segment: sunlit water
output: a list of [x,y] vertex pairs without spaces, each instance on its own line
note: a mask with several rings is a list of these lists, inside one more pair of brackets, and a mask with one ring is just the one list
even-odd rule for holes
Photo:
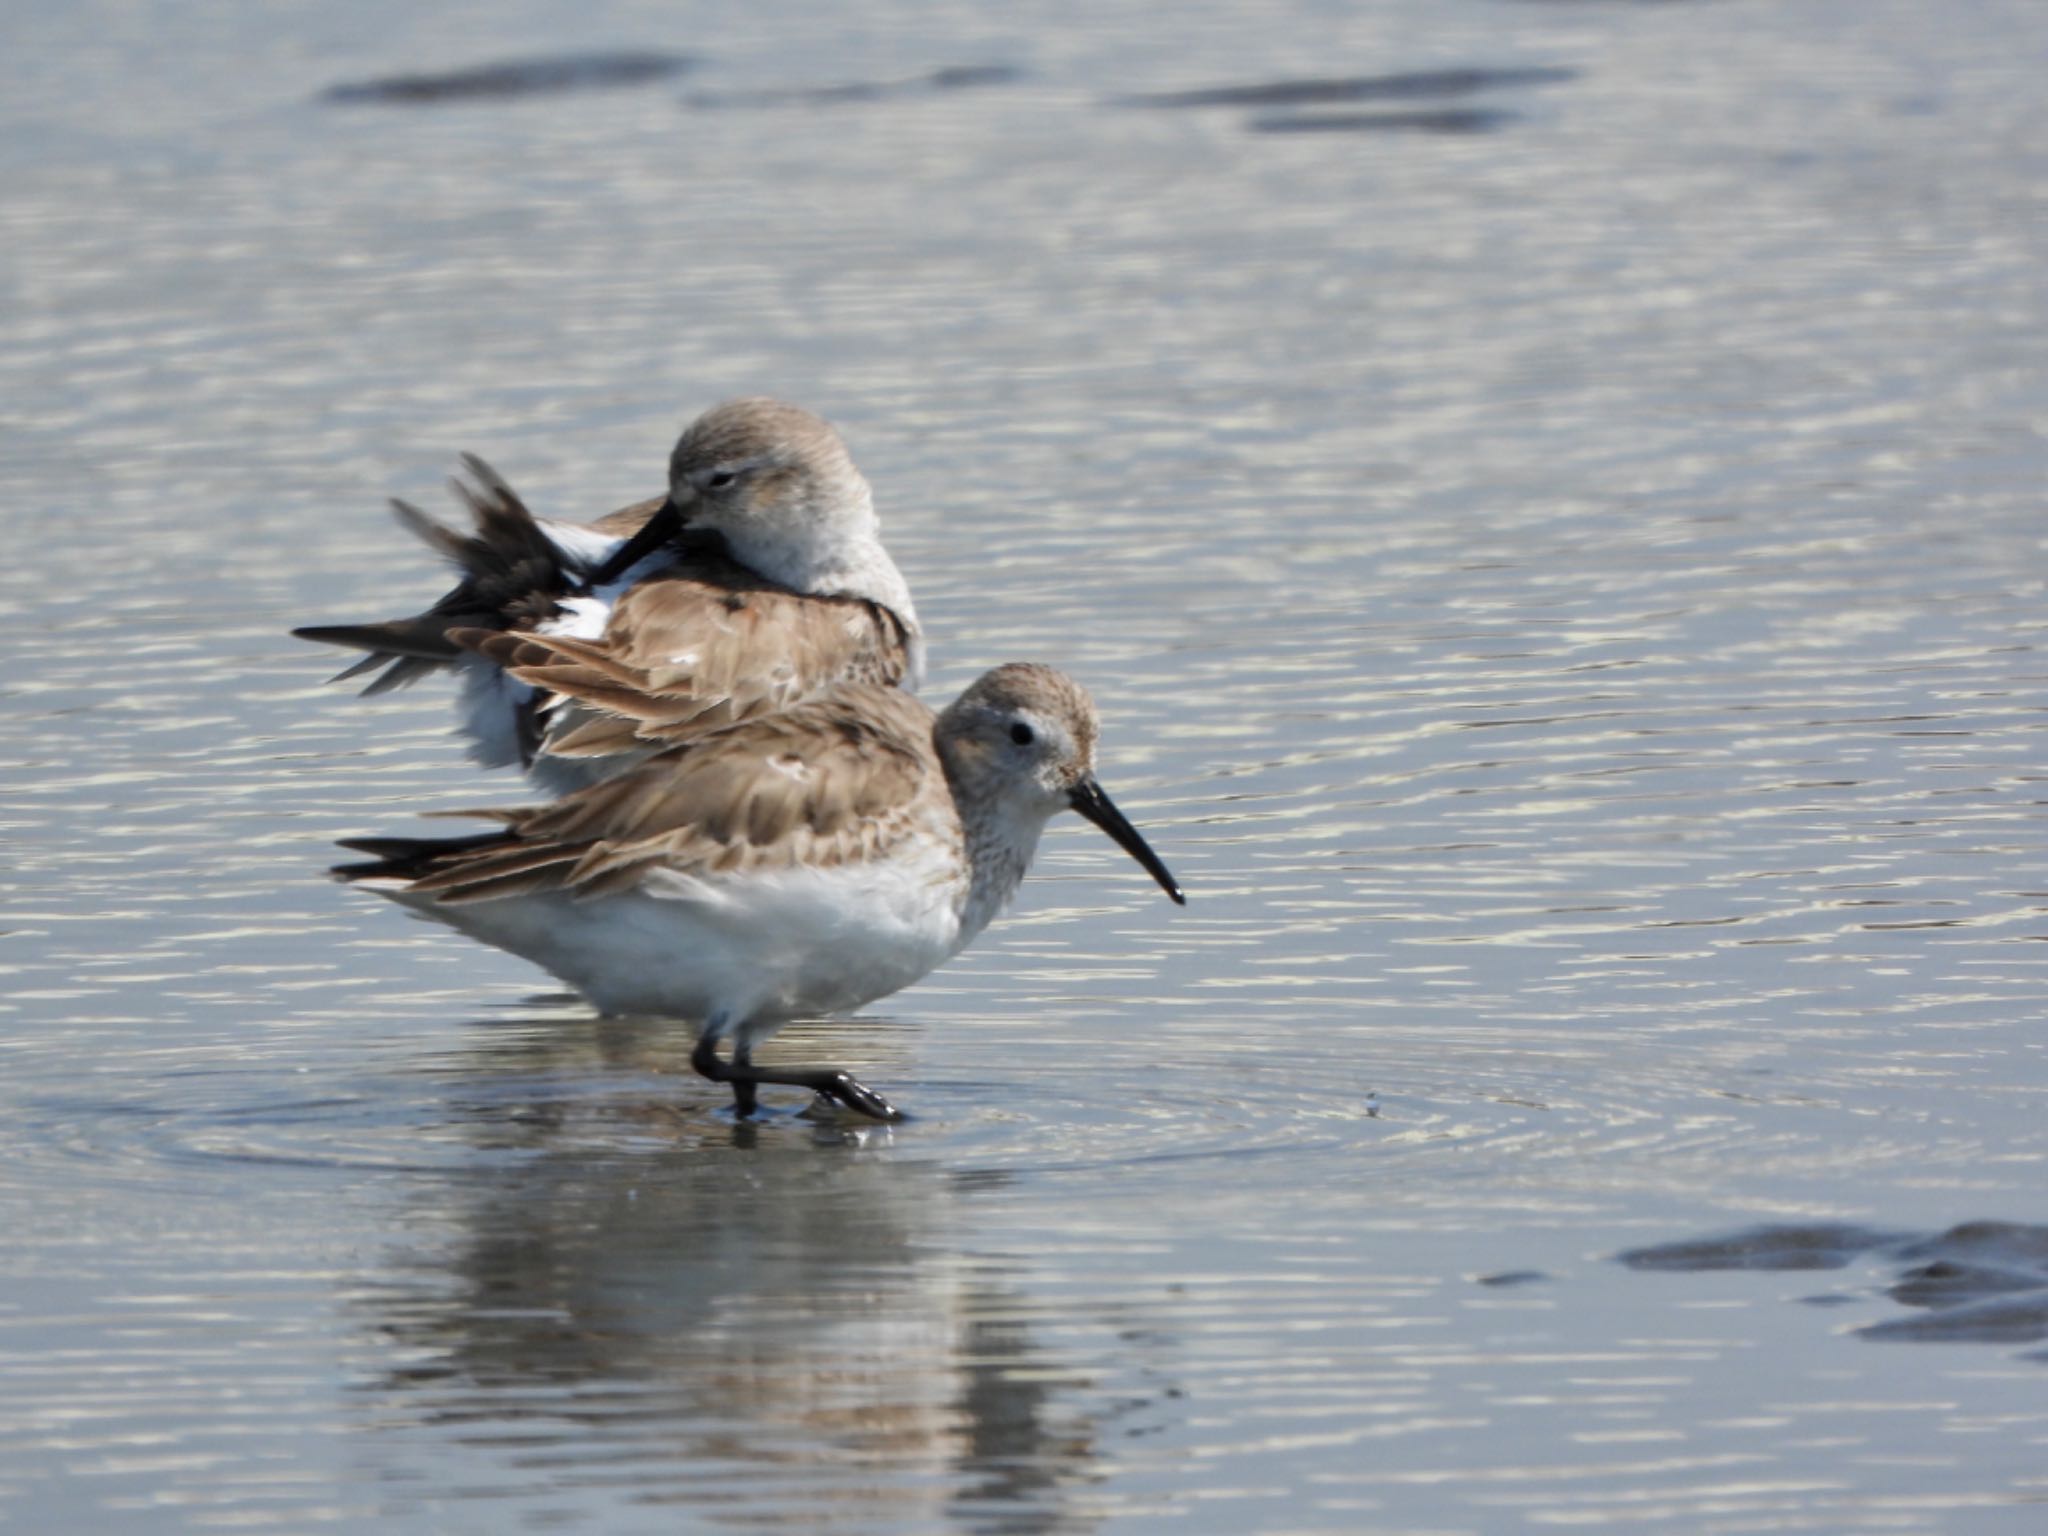
[[[2048,34],[2035,3],[1400,3],[1368,7],[672,8],[527,2],[486,8],[17,5],[0,58],[0,511],[9,533],[0,895],[0,1520],[26,1530],[1500,1532],[1564,1524],[1707,1531],[2037,1531],[2048,1514],[2048,873],[2043,826]],[[746,1127],[686,1068],[687,1032],[600,1022],[526,968],[321,879],[330,839],[522,793],[461,763],[442,686],[368,703],[319,685],[337,659],[284,638],[291,623],[403,612],[442,579],[378,510],[481,451],[543,508],[589,516],[654,490],[677,422],[742,390],[788,394],[847,430],[934,639],[935,699],[1009,657],[1071,668],[1105,709],[1104,779],[1191,891],[1183,912],[1078,820],[1051,835],[1018,910],[957,963],[864,1018],[785,1036],[791,1057],[843,1059],[916,1116],[887,1131],[807,1118],[792,1094]],[[690,56],[665,77],[385,103],[321,98],[380,78],[618,50]]]

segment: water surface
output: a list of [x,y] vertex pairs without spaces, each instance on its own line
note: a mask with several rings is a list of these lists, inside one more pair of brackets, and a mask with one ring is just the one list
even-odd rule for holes
[[[2038,1289],[2048,1153],[2042,729],[2046,34],[2031,4],[1222,6],[702,8],[524,2],[489,9],[19,6],[0,76],[0,503],[16,556],[1,707],[0,1517],[26,1529],[1518,1532],[1563,1524],[1701,1531],[2035,1531],[2048,1487],[2048,1382]],[[1011,657],[1072,669],[1105,710],[1103,778],[1190,890],[1184,912],[1078,821],[1052,833],[1017,911],[953,966],[863,1017],[785,1036],[790,1054],[841,1058],[917,1116],[891,1130],[809,1119],[786,1093],[764,1125],[735,1126],[677,1029],[598,1022],[530,970],[321,879],[330,840],[521,793],[459,760],[441,687],[357,702],[288,626],[401,612],[442,580],[379,510],[387,493],[429,502],[461,449],[481,452],[542,508],[588,516],[652,492],[679,420],[742,390],[788,394],[846,429],[934,639],[934,699]],[[330,88],[533,60],[687,56],[688,76],[343,104]],[[1363,121],[1456,111],[1485,132]]]

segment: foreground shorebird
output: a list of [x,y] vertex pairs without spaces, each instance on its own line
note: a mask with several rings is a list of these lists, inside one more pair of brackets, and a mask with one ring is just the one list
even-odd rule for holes
[[421,615],[382,623],[304,627],[293,634],[370,653],[339,677],[378,673],[363,691],[378,694],[448,666],[462,672],[461,718],[472,756],[486,766],[525,765],[539,786],[560,794],[609,777],[661,748],[852,681],[918,687],[923,667],[922,637],[906,583],[880,541],[869,488],[833,427],[805,410],[768,398],[744,398],[709,409],[683,432],[671,456],[669,494],[582,526],[537,518],[481,459],[464,456],[470,482],[454,486],[474,517],[474,533],[459,535],[403,501],[392,503],[404,523],[463,572],[457,586]]
[[[1094,780],[1097,713],[1084,689],[1045,666],[1011,663],[983,675],[939,716],[901,690],[862,684],[700,738],[549,806],[480,814],[504,822],[504,830],[458,840],[358,839],[341,844],[374,858],[335,869],[341,879],[367,882],[408,908],[542,965],[608,1013],[669,1014],[702,1026],[691,1064],[702,1076],[732,1085],[738,1113],[753,1113],[759,1083],[802,1086],[875,1118],[895,1118],[889,1103],[840,1069],[762,1069],[751,1060],[755,1045],[790,1019],[855,1009],[912,983],[969,944],[1016,892],[1048,819],[1071,807],[1133,855],[1177,904],[1185,900],[1172,875]],[[729,1063],[717,1051],[728,1035],[734,1041]]]

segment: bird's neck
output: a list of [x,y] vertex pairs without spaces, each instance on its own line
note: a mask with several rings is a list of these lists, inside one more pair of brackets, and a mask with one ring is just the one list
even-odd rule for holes
[[1050,814],[1038,806],[994,791],[973,761],[948,752],[942,744],[940,756],[961,825],[969,878],[961,909],[960,945],[969,942],[1010,903],[1029,867]]
[[962,943],[967,942],[984,929],[1013,900],[1032,859],[1045,824],[1045,818],[1025,817],[971,822],[966,826],[966,850],[970,871],[969,887],[962,912]]
[[733,557],[741,564],[776,583],[809,595],[855,597],[875,603],[893,612],[913,640],[922,636],[906,581],[883,546],[871,515],[852,518],[829,530],[809,529],[802,538],[781,536],[778,529],[750,529],[725,535]]

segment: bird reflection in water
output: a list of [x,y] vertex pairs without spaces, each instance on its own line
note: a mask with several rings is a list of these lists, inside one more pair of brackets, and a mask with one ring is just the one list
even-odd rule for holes
[[[688,1502],[698,1518],[807,1529],[968,1516],[1009,1532],[1068,1530],[1091,1523],[1067,1505],[1066,1491],[1091,1479],[1100,1428],[1074,1400],[1087,1382],[1036,1345],[1016,1261],[961,1251],[962,1176],[892,1149],[889,1129],[785,1118],[762,1127],[705,1108],[678,1112],[673,1082],[691,1081],[686,1028],[577,1017],[511,1030],[500,1025],[450,1066],[447,1127],[479,1150],[480,1166],[456,1177],[434,1176],[408,1203],[405,1240],[349,1302],[405,1363],[366,1383],[390,1484],[417,1487],[417,1466],[391,1434],[506,1448],[504,1481],[464,1486],[465,1497],[534,1496],[536,1479],[570,1501],[600,1480],[607,1500]],[[884,1063],[908,1031],[864,1018],[857,1044]]]

